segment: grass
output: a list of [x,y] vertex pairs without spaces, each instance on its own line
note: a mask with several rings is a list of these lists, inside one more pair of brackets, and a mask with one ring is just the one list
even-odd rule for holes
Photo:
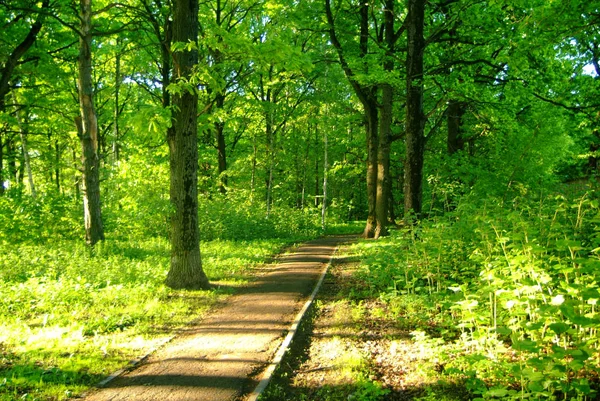
[[107,375],[146,353],[169,338],[176,329],[201,316],[215,304],[222,301],[234,288],[246,284],[251,278],[253,268],[267,261],[287,243],[283,240],[231,241],[210,241],[202,244],[203,268],[217,289],[203,292],[173,291],[162,284],[168,269],[170,244],[162,238],[135,242],[107,240],[92,252],[81,243],[66,241],[54,244],[30,245],[0,244],[0,325],[0,400],[64,400],[84,391]]
[[362,274],[364,267],[356,257],[363,248],[378,249],[372,241],[362,241],[357,245],[342,248],[332,266],[314,306],[301,326],[289,353],[279,367],[273,380],[261,397],[260,401],[283,401],[312,400],[335,401],[376,401],[413,399],[430,400],[461,401],[466,399],[461,380],[450,380],[442,376],[426,347],[419,348],[416,342],[410,338],[409,326],[414,328],[422,322],[420,318],[406,323],[401,315],[409,316],[423,308],[428,300],[411,298],[421,303],[413,305],[409,302],[392,305],[372,292],[356,291],[366,285]]

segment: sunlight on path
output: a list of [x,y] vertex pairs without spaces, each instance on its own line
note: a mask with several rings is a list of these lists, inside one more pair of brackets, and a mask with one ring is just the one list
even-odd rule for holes
[[136,369],[111,381],[103,388],[84,398],[88,401],[128,400],[187,401],[199,400],[214,401],[234,400],[252,390],[257,383],[253,379],[268,365],[287,331],[295,315],[311,292],[321,273],[331,258],[336,246],[348,239],[343,237],[321,239],[304,244],[293,253],[281,256],[278,263],[267,267],[266,274],[234,296],[205,319],[192,326]]

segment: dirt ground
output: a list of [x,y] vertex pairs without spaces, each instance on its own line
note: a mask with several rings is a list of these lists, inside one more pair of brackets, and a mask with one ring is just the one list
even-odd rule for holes
[[337,245],[348,241],[349,237],[328,237],[304,244],[291,253],[280,256],[276,263],[263,267],[259,279],[230,298],[206,318],[192,325],[135,369],[119,376],[85,398],[89,401],[127,400],[146,401],[184,401],[203,400],[217,401],[240,400],[256,386],[258,376],[270,362],[296,314],[312,291],[325,266],[329,263]]

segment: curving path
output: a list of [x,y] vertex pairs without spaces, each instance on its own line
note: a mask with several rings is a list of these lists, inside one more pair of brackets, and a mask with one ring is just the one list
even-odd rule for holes
[[303,244],[293,253],[280,256],[277,263],[266,267],[266,273],[239,293],[228,299],[226,303],[202,320],[191,326],[133,370],[117,377],[86,397],[87,401],[137,400],[142,401],[222,401],[247,399],[247,394],[256,388],[258,375],[269,365],[296,315],[312,291],[338,245],[349,240],[349,237],[327,237]]

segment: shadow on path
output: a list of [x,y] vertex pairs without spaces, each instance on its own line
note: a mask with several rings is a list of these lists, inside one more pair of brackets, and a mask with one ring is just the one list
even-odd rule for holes
[[328,237],[306,243],[290,254],[281,255],[275,264],[265,269],[266,273],[248,286],[240,289],[221,307],[214,311],[206,318],[181,331],[180,335],[135,369],[112,380],[103,388],[89,395],[87,401],[129,400],[144,401],[218,401],[237,400],[245,393],[253,389],[252,377],[261,372],[270,362],[296,314],[312,291],[319,277],[339,244],[350,241],[355,237]]

